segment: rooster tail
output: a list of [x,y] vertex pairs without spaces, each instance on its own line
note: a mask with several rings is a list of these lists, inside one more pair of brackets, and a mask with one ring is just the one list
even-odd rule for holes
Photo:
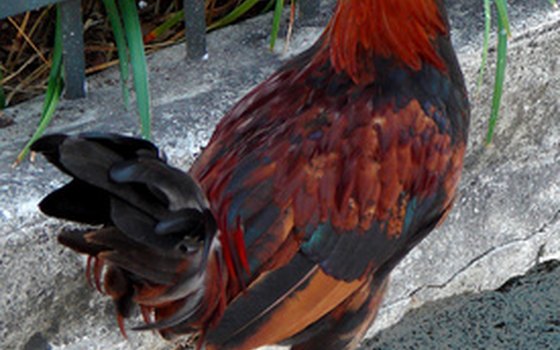
[[154,145],[147,141],[111,134],[88,133],[75,136],[56,134],[43,137],[33,144],[32,150],[43,154],[47,160],[72,178],[70,182],[48,195],[38,206],[46,215],[95,226],[93,230],[66,230],[59,234],[59,241],[74,250],[89,256],[87,272],[88,280],[93,280],[98,289],[111,296],[114,300],[119,324],[124,335],[123,319],[129,317],[135,304],[139,305],[147,324],[134,329],[157,329],[164,337],[188,330],[194,332],[204,329],[223,308],[225,284],[219,242],[216,236],[217,226],[204,193],[196,182],[187,174],[169,165]]

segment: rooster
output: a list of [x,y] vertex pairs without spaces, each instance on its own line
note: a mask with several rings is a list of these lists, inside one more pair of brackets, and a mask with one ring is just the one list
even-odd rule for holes
[[87,133],[74,136],[56,134],[40,138],[32,147],[73,180],[41,201],[40,208],[47,215],[91,225],[91,229],[61,232],[59,242],[88,257],[87,275],[99,289],[114,299],[119,326],[124,333],[124,321],[137,305],[146,321],[136,330],[157,330],[166,340],[188,334],[197,336],[199,348],[243,350],[270,344],[290,345],[293,350],[354,349],[374,320],[387,285],[388,274],[408,252],[445,219],[452,206],[461,173],[469,122],[469,105],[463,78],[450,40],[447,16],[442,0],[340,0],[324,32],[310,49],[294,58],[235,105],[220,121],[209,143],[187,174],[169,165],[154,145],[147,141],[113,134]]

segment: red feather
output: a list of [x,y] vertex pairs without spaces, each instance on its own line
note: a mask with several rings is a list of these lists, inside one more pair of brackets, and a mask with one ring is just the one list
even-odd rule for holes
[[[169,166],[148,142],[112,135],[49,136],[38,141],[33,150],[44,153],[52,163],[74,178],[73,182],[47,197],[40,206],[49,215],[106,227],[87,234],[65,234],[61,242],[82,253],[89,254],[87,273],[101,291],[100,280],[104,278],[104,291],[114,299],[120,329],[133,304],[138,304],[148,325],[137,329],[157,329],[165,338],[194,333],[199,335],[199,348],[243,350],[276,343],[291,344],[293,350],[321,349],[328,350],[354,349],[374,319],[383,296],[388,275],[395,265],[449,214],[460,177],[467,139],[469,109],[465,86],[450,41],[446,14],[441,0],[340,0],[324,33],[309,51],[295,58],[237,103],[218,125],[207,147],[187,174]],[[79,210],[58,207],[61,202],[75,204]],[[83,214],[92,208],[104,210]]]
[[329,25],[330,33],[329,43],[331,59],[337,71],[344,71],[358,84],[370,83],[375,79],[376,69],[372,62],[374,57],[392,58],[414,70],[419,70],[425,61],[441,70],[445,70],[446,66],[443,60],[437,53],[432,44],[436,37],[447,34],[447,26],[442,16],[437,2],[432,0],[347,0],[339,2],[333,18]]

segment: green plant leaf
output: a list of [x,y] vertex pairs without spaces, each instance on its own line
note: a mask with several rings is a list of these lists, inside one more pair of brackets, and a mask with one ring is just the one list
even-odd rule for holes
[[166,20],[160,25],[153,30],[144,37],[144,43],[148,43],[154,40],[163,34],[182,21],[184,17],[184,10],[181,10],[174,13]]
[[52,61],[51,68],[49,75],[48,84],[40,120],[37,128],[31,138],[24,147],[22,151],[18,155],[14,164],[15,165],[19,164],[27,155],[31,146],[44,132],[52,119],[60,98],[64,86],[62,68],[62,31],[60,9],[60,4],[57,8],[56,24],[55,29],[55,38]]
[[136,94],[136,102],[140,116],[141,128],[141,134],[143,138],[151,140],[151,122],[150,99],[146,58],[138,13],[134,0],[120,0],[118,2],[124,26],[124,29],[127,40],[133,74],[134,86]]
[[246,13],[257,4],[260,0],[246,0],[236,7],[229,13],[225,16],[219,20],[210,25],[207,29],[208,31],[216,29],[227,25],[236,21]]
[[129,68],[128,63],[129,59],[128,54],[128,49],[124,32],[119,13],[116,5],[115,0],[103,0],[104,5],[112,28],[119,58],[119,63],[121,82],[122,95],[125,108],[128,110],[130,106],[129,99],[128,83],[129,77]]
[[277,39],[280,23],[282,12],[284,5],[284,0],[276,0],[276,4],[273,17],[273,21],[271,33],[270,48],[273,49],[275,45]]
[[270,0],[262,11],[262,13],[265,13],[271,10],[275,4],[275,1],[277,0]]
[[491,113],[486,139],[486,145],[490,145],[492,143],[494,132],[500,109],[507,62],[507,56],[508,38],[510,34],[509,27],[509,21],[507,11],[506,0],[496,0],[496,4],[498,12],[498,38],[497,63],[495,77],[494,90]]
[[507,0],[495,0],[496,8],[497,8],[499,23],[498,21],[499,26],[501,24],[507,35],[507,37],[511,36],[511,32],[510,25],[508,17],[507,4]]

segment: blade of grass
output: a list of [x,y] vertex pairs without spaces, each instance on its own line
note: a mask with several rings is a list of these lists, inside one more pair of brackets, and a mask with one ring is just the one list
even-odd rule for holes
[[287,52],[289,47],[293,30],[293,26],[295,22],[296,7],[295,4],[296,4],[295,0],[291,0],[290,7],[290,18],[284,48],[284,52]]
[[549,0],[549,1],[554,8],[558,8],[558,5],[556,0]]
[[491,145],[495,128],[499,113],[503,91],[503,87],[504,83],[507,60],[507,50],[509,33],[508,29],[509,27],[509,23],[506,4],[506,0],[496,0],[496,4],[498,12],[498,48],[497,57],[498,55],[495,79],[494,90],[491,113],[486,139],[486,146]]
[[271,10],[275,4],[275,0],[270,0],[262,11],[261,13],[265,13]]
[[176,12],[170,16],[167,20],[150,32],[144,37],[144,43],[148,44],[149,43],[157,38],[163,34],[182,21],[184,17],[184,10],[179,10],[181,11]]
[[501,21],[501,23],[507,35],[507,37],[511,36],[511,32],[510,25],[508,17],[507,5],[507,1],[505,0],[495,0],[495,2],[498,14],[499,21]]
[[257,4],[260,0],[246,0],[239,5],[224,17],[210,25],[207,29],[208,31],[216,29],[227,25],[237,20],[241,17]]
[[138,13],[134,0],[120,0],[118,3],[121,11],[125,32],[129,49],[135,90],[136,94],[136,99],[141,125],[141,134],[143,138],[151,140],[151,123],[150,98],[148,84],[148,76],[146,59],[142,35]]
[[55,38],[52,61],[51,68],[49,75],[48,84],[39,125],[34,133],[23,149],[18,155],[14,164],[12,165],[16,166],[28,155],[30,146],[43,134],[52,119],[55,110],[60,98],[63,87],[62,66],[62,31],[60,17],[60,7],[57,5],[57,11],[55,31]]
[[489,48],[489,42],[491,27],[491,0],[484,0],[484,9],[485,25],[483,37],[483,42],[481,63],[479,71],[479,74],[477,86],[477,91],[481,87],[483,80],[487,63]]
[[128,79],[129,81],[128,50],[124,30],[121,22],[118,10],[116,5],[115,0],[103,0],[104,5],[112,28],[113,34],[117,48],[117,51],[119,59],[119,63],[121,82],[122,95],[125,109],[129,110],[129,102]]
[[[261,1],[258,0],[246,0],[237,6],[225,16],[219,20],[209,25],[207,29],[208,31],[223,27],[236,21],[239,19]],[[163,23],[149,33],[144,38],[144,43],[146,44],[151,42],[177,24],[184,18],[184,11],[180,10],[174,14]],[[268,11],[276,4],[277,0],[270,0],[262,12],[264,13]]]
[[276,4],[273,17],[273,21],[271,33],[270,48],[273,49],[275,45],[278,35],[278,34],[282,12],[284,5],[284,0],[276,0]]

